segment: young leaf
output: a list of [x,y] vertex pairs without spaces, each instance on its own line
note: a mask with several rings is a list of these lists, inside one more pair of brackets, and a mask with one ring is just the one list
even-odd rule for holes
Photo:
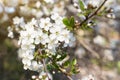
[[74,27],[74,25],[75,21],[73,15],[70,19],[70,26]]
[[51,64],[47,64],[47,68],[49,71],[55,68],[54,67],[52,64]]
[[64,63],[64,67],[67,68],[70,66],[70,61],[67,61]]
[[72,60],[72,65],[76,65],[77,64],[77,60],[75,59]]
[[81,10],[83,11],[85,8],[84,4],[82,0],[79,0],[79,5]]
[[70,24],[68,18],[64,18],[63,21],[63,22],[66,26],[70,26]]
[[70,24],[70,22],[68,18],[64,18],[63,21],[64,24],[66,25],[67,29],[72,30],[72,28]]

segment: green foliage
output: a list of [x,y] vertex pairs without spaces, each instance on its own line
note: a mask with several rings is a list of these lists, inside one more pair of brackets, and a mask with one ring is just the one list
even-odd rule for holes
[[[52,55],[51,57],[48,56],[49,57],[48,60],[50,60],[51,63],[49,63],[47,64],[47,68],[49,71],[52,71],[52,70],[57,70],[57,71],[60,71],[61,73],[64,73],[64,70],[69,69],[68,71],[65,72],[66,73],[70,75],[77,74],[79,72],[76,66],[77,66],[77,60],[75,58],[71,60],[68,59],[68,55],[66,53],[60,52],[55,54],[55,55]],[[62,64],[60,64],[58,62],[62,62]],[[66,61],[65,59],[67,59]],[[58,57],[59,56],[59,57]],[[65,61],[64,60],[65,60]],[[63,70],[63,71],[62,71]]]
[[70,64],[70,68],[71,66],[70,72],[71,74],[75,74],[79,73],[78,68],[77,70],[75,66],[77,65],[77,60],[76,59],[72,59],[71,63]]
[[51,64],[47,64],[47,69],[50,71],[56,68]]
[[87,23],[84,23],[84,24],[80,26],[80,29],[84,30],[88,30],[89,31],[93,30],[90,26],[89,27]]
[[71,63],[74,67],[77,63],[77,60],[75,59],[74,58],[71,62]]
[[79,4],[80,8],[82,11],[86,9],[85,8],[84,4],[82,0],[79,0]]
[[70,65],[70,61],[66,61],[64,64],[64,68],[68,68]]
[[74,29],[75,23],[75,22],[73,15],[70,19],[66,18],[63,19],[63,22],[67,28],[67,29],[72,30]]
[[67,18],[65,18],[64,17],[63,22],[66,26],[70,26],[69,19]]

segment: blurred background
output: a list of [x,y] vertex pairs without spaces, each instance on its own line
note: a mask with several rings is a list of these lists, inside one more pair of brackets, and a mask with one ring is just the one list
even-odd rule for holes
[[[94,25],[94,31],[89,31],[79,30],[78,33],[80,37],[81,38],[77,38],[77,41],[75,47],[70,49],[71,54],[72,52],[71,56],[75,56],[78,60],[79,65],[80,69],[80,73],[76,75],[72,76],[74,80],[80,79],[90,74],[92,74],[95,78],[97,80],[120,80],[120,34],[120,0],[107,0],[112,2],[107,6],[111,6],[113,8],[116,18],[114,19],[107,19],[103,17],[100,18],[99,17],[95,27]],[[30,80],[32,74],[36,72],[26,71],[24,70],[20,59],[18,58],[17,51],[19,47],[17,44],[17,37],[16,39],[12,39],[8,38],[8,34],[7,27],[11,25],[13,20],[12,21],[13,17],[18,16],[22,16],[28,19],[30,19],[33,17],[39,18],[38,16],[42,14],[39,14],[39,10],[33,7],[33,4],[40,0],[0,0],[0,80]],[[68,9],[73,5],[72,2],[74,1],[66,0],[64,4],[66,4],[67,7],[63,7],[69,12],[69,15],[74,15],[75,12],[71,11],[71,9]],[[22,9],[22,7],[26,7],[27,4],[26,12]],[[38,12],[38,14],[36,17],[35,13]],[[32,8],[29,11],[28,7]],[[60,80],[67,80],[65,79],[61,79],[60,77]],[[28,12],[27,15],[26,14],[27,11]],[[29,12],[32,11],[34,12]]]

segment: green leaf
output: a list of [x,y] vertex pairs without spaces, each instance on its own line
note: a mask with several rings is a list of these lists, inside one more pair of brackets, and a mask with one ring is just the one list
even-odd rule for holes
[[38,54],[38,52],[34,52],[34,55],[35,59]]
[[58,69],[60,67],[56,64],[53,64],[54,68]]
[[77,60],[75,59],[72,60],[72,65],[76,65],[77,64]]
[[51,70],[55,67],[51,64],[47,64],[47,69],[49,70]]
[[64,64],[65,69],[66,68],[70,66],[70,61],[66,61]]
[[63,21],[63,22],[66,26],[70,26],[70,24],[68,18],[64,18]]
[[73,30],[75,23],[75,22],[73,15],[70,19],[66,18],[63,19],[63,23],[66,25],[67,29],[72,30]]
[[82,0],[79,0],[79,5],[81,10],[83,11],[85,8],[84,4]]
[[64,18],[63,21],[64,24],[66,25],[67,29],[72,30],[72,27],[68,18]]
[[78,69],[74,68],[73,68],[71,72],[73,74],[78,74],[80,71]]
[[73,15],[70,19],[70,26],[74,27],[74,25],[75,21]]

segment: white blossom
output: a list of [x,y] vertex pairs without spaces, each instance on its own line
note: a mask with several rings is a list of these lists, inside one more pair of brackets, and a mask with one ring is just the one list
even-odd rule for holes
[[13,19],[13,24],[17,24],[17,25],[24,22],[24,19],[21,17],[22,18],[16,17],[14,18]]
[[[56,52],[56,48],[62,43],[64,43],[63,47],[65,47],[69,46],[69,44],[73,43],[75,40],[74,36],[73,38],[73,33],[72,33],[67,29],[66,28],[62,21],[63,17],[62,17],[56,13],[51,14],[51,17],[49,17],[37,19],[34,18],[30,21],[26,23],[25,21],[24,23],[24,18],[15,17],[13,20],[15,30],[17,30],[19,34],[18,44],[20,45],[20,48],[18,52],[18,56],[22,59],[22,63],[24,64],[24,69],[27,70],[27,69],[40,72],[45,70],[43,70],[44,67],[42,63],[35,60],[34,54],[35,52],[38,48],[35,46],[40,45],[44,46],[40,49],[43,50],[44,50],[50,54],[54,55]],[[12,32],[12,29],[9,29],[9,32]],[[43,75],[42,73],[39,74]],[[46,80],[48,80],[47,77]]]
[[9,25],[8,30],[8,37],[13,38],[14,37],[13,32],[13,30]]
[[49,78],[52,80],[52,75],[49,73],[47,73],[43,71],[39,74],[39,79],[42,79],[42,76],[48,75],[49,77],[50,78],[47,77],[43,80],[49,80]]
[[43,17],[40,21],[40,27],[46,30],[47,32],[52,25],[50,22],[50,18],[47,18],[43,19]]

